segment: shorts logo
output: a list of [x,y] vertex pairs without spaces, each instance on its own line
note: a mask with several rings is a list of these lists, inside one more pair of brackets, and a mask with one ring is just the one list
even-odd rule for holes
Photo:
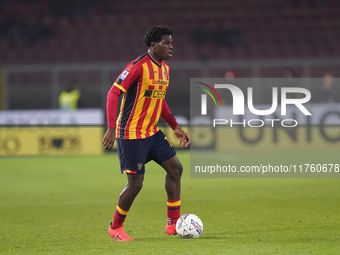
[[124,80],[129,73],[129,72],[125,70],[121,76],[120,77],[121,80]]
[[137,163],[137,166],[138,170],[142,170],[141,169],[143,165],[143,163]]

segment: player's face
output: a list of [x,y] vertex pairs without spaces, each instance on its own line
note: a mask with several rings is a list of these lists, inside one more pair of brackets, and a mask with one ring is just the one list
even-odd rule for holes
[[156,58],[161,61],[164,59],[166,60],[170,59],[171,56],[172,58],[172,52],[173,48],[172,43],[172,36],[170,35],[163,35],[161,41],[157,43],[154,43],[153,47],[153,51]]

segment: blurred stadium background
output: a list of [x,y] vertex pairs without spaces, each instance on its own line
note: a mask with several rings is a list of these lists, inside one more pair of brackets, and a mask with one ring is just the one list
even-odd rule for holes
[[[340,16],[340,2],[336,0],[278,0],[272,1],[230,0],[226,1],[214,0],[181,1],[177,0],[168,1],[148,0],[133,1],[85,0],[70,1],[62,0],[0,0],[0,64],[1,68],[0,97],[0,110],[57,109],[59,93],[76,81],[81,92],[81,108],[93,108],[105,110],[107,92],[116,78],[129,61],[146,51],[146,47],[141,42],[144,33],[149,26],[157,24],[166,25],[174,29],[174,56],[168,63],[171,69],[171,88],[166,99],[174,115],[182,115],[186,121],[190,118],[189,103],[189,85],[191,77],[236,77],[240,78],[263,77],[323,77],[326,72],[337,78],[340,73]],[[313,103],[320,99],[313,97]]]
[[[340,109],[337,81],[330,78],[340,76],[340,1],[336,0],[64,0],[0,0],[0,254],[174,254],[183,253],[210,254],[340,254],[339,179],[307,175],[290,178],[256,178],[208,179],[190,178],[190,163],[208,158],[215,163],[239,165],[339,164],[340,135],[339,131]],[[173,114],[184,122],[190,118],[190,78],[289,78],[320,78],[320,91],[313,91],[311,101],[320,113],[306,120],[302,129],[266,129],[244,130],[243,134],[234,128],[226,135],[215,132],[211,126],[200,133],[186,127],[191,137],[190,151],[177,151],[185,170],[182,180],[183,213],[196,213],[204,221],[204,233],[200,239],[190,242],[164,234],[165,212],[164,174],[155,163],[148,164],[148,173],[143,190],[136,200],[124,227],[135,240],[132,244],[113,244],[106,230],[115,208],[117,196],[125,184],[125,176],[119,173],[118,155],[105,154],[101,141],[106,128],[105,112],[106,96],[113,82],[127,64],[147,50],[141,40],[148,27],[157,24],[167,25],[174,30],[173,41],[174,47],[173,58],[167,62],[171,69],[170,85],[167,101]],[[75,111],[58,110],[59,93],[75,83],[81,92],[80,108]],[[178,141],[170,129],[162,129],[175,147]],[[332,89],[322,94],[324,75],[328,84],[333,83]],[[256,103],[266,104],[271,97],[261,96]],[[271,89],[260,87],[260,93],[270,93]],[[101,155],[92,157],[72,157],[79,155]],[[326,127],[326,119],[336,125]]]

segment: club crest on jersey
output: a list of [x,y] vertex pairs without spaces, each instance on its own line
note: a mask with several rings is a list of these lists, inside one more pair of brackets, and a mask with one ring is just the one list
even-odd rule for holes
[[137,163],[137,166],[138,170],[142,170],[141,169],[143,165],[143,163]]
[[121,80],[124,80],[129,73],[129,72],[125,70],[121,76],[120,77]]
[[168,78],[167,73],[164,71],[164,76],[167,80]]

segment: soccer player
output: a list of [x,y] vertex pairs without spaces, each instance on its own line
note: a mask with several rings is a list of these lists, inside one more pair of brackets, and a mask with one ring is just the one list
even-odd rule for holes
[[[110,150],[117,140],[118,156],[120,161],[121,173],[127,173],[127,185],[120,194],[113,220],[109,227],[108,232],[111,237],[117,241],[134,241],[123,231],[123,224],[132,204],[142,187],[145,173],[145,164],[152,159],[166,170],[165,188],[167,195],[167,222],[165,230],[168,235],[176,234],[175,224],[180,215],[181,200],[180,195],[180,181],[183,169],[174,149],[169,141],[156,124],[161,116],[172,129],[179,140],[179,144],[183,147],[188,147],[190,140],[188,134],[181,129],[171,113],[165,100],[165,96],[169,85],[169,66],[163,61],[169,59],[172,55],[172,30],[164,26],[153,26],[148,29],[143,38],[143,42],[148,48],[147,52],[128,64],[116,80],[108,93],[107,102],[107,112],[108,128],[103,139],[103,143],[106,150]],[[118,97],[123,94],[118,120],[116,116],[118,105]]]

